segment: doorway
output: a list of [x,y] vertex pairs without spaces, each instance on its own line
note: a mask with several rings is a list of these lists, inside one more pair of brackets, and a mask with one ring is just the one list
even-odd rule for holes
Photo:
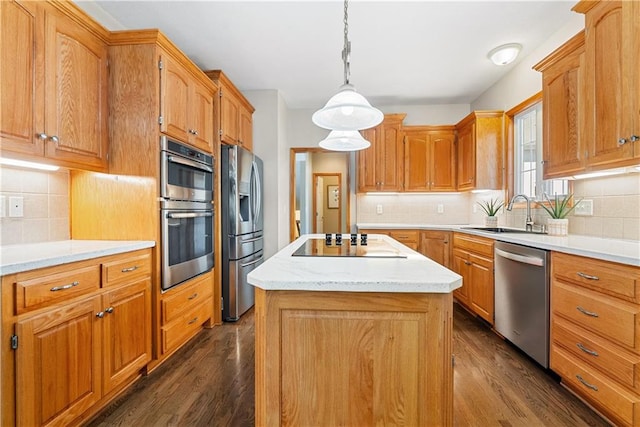
[[350,220],[351,202],[350,194],[351,178],[349,172],[353,160],[351,153],[327,151],[320,148],[290,148],[290,240],[292,241],[304,234],[330,232],[336,232],[349,233],[351,226]]

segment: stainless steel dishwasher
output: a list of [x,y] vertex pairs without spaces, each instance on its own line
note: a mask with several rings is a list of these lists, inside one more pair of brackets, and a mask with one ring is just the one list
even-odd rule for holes
[[549,361],[549,279],[550,257],[548,251],[515,244],[497,241],[494,246],[495,258],[495,330],[506,338],[544,367],[548,369]]

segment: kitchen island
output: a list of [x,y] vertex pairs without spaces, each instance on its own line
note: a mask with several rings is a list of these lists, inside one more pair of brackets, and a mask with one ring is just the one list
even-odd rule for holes
[[[453,385],[452,349],[452,291],[461,286],[461,277],[427,258],[386,236],[370,235],[364,256],[337,256],[324,249],[324,235],[306,235],[293,242],[249,274],[248,281],[255,286],[256,356],[256,425],[265,426],[295,425],[452,425]],[[300,251],[314,239],[316,251]],[[349,235],[344,235],[344,245],[349,245]],[[355,246],[362,246],[359,239]]]

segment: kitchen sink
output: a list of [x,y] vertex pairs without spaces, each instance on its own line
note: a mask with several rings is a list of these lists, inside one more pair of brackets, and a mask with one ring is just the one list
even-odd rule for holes
[[546,232],[540,231],[528,231],[524,229],[507,228],[499,227],[460,227],[463,229],[469,229],[473,230],[484,231],[494,233],[513,233],[534,234],[547,234]]

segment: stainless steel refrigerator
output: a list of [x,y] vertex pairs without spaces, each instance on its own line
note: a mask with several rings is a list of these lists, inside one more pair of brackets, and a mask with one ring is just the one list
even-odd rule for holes
[[226,321],[235,321],[253,305],[255,300],[253,287],[247,283],[247,275],[263,262],[263,186],[262,182],[263,164],[259,157],[239,146],[221,146],[221,170],[222,272],[223,318]]

